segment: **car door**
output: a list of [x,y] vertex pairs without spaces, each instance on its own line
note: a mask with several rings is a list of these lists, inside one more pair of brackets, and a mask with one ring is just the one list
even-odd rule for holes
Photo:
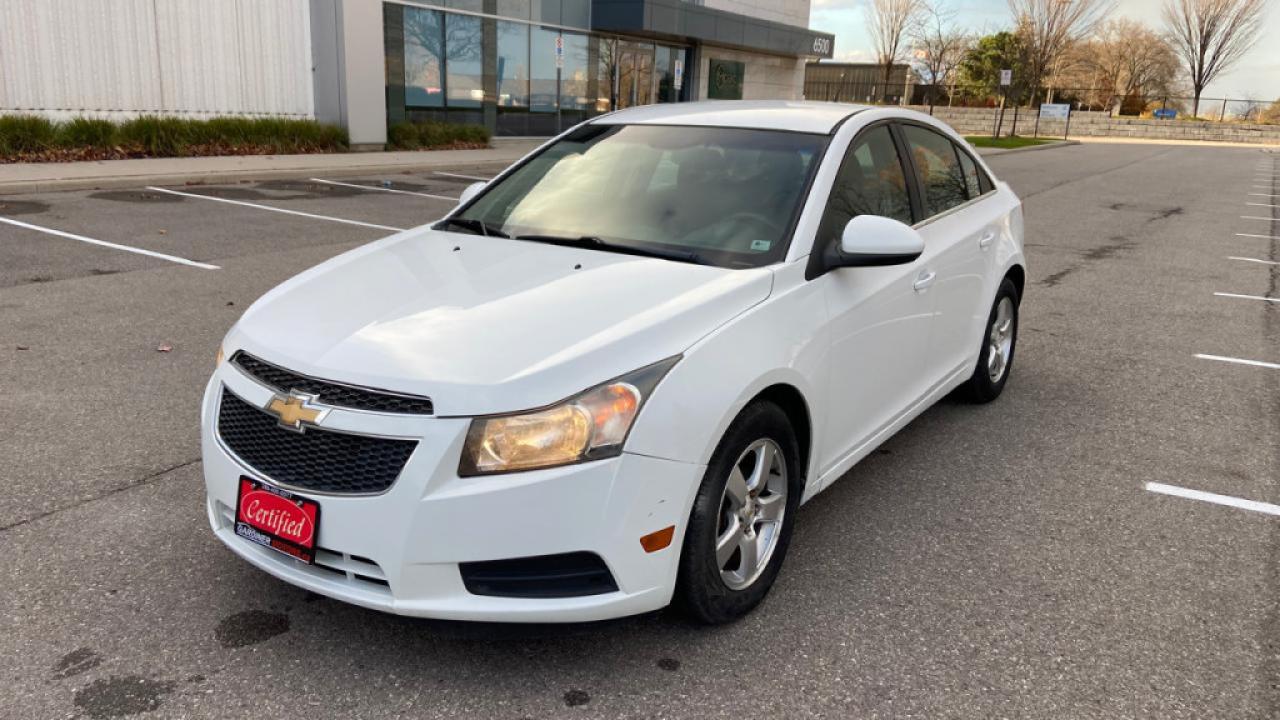
[[[920,261],[886,267],[848,267],[829,270],[815,281],[822,283],[829,314],[830,349],[828,411],[821,445],[824,472],[855,456],[907,410],[926,391],[921,369],[931,326],[932,296],[916,287],[923,273]],[[833,243],[838,243],[842,230],[852,217],[863,214],[886,216],[911,225],[914,215],[904,159],[889,124],[880,124],[864,129],[849,146],[832,188],[813,249],[818,256]]]
[[[972,159],[947,136],[923,125],[902,123],[900,130],[918,186],[923,214],[917,228],[924,238],[926,250],[921,259],[933,275],[930,291],[934,296],[934,319],[931,338],[926,352],[923,372],[933,386],[953,379],[958,373],[971,371],[980,347],[980,333],[988,311],[985,296],[989,271],[986,255],[997,236],[996,216],[988,217],[992,203],[983,203],[981,189],[970,171],[978,171]],[[976,184],[970,189],[971,178]]]

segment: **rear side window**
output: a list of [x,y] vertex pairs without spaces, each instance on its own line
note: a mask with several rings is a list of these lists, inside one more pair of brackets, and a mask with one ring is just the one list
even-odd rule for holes
[[925,218],[944,212],[967,201],[969,194],[965,172],[960,163],[956,149],[950,139],[934,131],[915,125],[904,125],[903,129],[922,193]]
[[969,155],[957,146],[956,151],[965,176],[967,193],[970,199],[977,198],[982,194],[981,185],[979,178],[979,172],[975,162]]
[[819,240],[823,244],[837,241],[848,221],[857,215],[876,215],[892,218],[908,224],[912,224],[912,212],[906,184],[906,176],[888,126],[884,125],[868,130],[858,137],[847,153],[835,179],[819,231]]

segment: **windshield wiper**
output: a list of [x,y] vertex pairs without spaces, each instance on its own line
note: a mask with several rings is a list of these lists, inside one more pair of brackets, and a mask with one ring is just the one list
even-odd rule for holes
[[490,226],[481,221],[476,219],[457,217],[448,217],[436,224],[438,228],[451,227],[455,227],[470,231],[470,232],[488,237],[509,238],[507,234],[496,228]]
[[531,235],[518,235],[513,239],[532,241],[564,246],[599,250],[648,257],[666,259],[697,264],[706,264],[705,260],[695,252],[654,248],[610,242],[596,236],[567,237],[548,235],[529,234]]

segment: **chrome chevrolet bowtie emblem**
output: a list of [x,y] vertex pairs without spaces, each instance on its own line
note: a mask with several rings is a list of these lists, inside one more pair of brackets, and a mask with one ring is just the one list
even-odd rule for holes
[[306,425],[317,425],[328,413],[330,408],[315,404],[316,396],[293,391],[288,396],[274,395],[265,409],[270,413],[277,416],[280,426],[296,432],[303,432]]

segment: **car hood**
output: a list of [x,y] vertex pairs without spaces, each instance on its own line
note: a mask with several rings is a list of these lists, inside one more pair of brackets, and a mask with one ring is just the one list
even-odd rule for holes
[[292,370],[324,379],[431,397],[438,415],[474,415],[517,411],[546,405],[648,364],[683,352],[698,340],[769,295],[773,274],[767,269],[734,270],[541,243],[465,235],[421,229],[386,238],[334,258],[278,286],[254,303],[224,341],[227,351],[241,350]]

